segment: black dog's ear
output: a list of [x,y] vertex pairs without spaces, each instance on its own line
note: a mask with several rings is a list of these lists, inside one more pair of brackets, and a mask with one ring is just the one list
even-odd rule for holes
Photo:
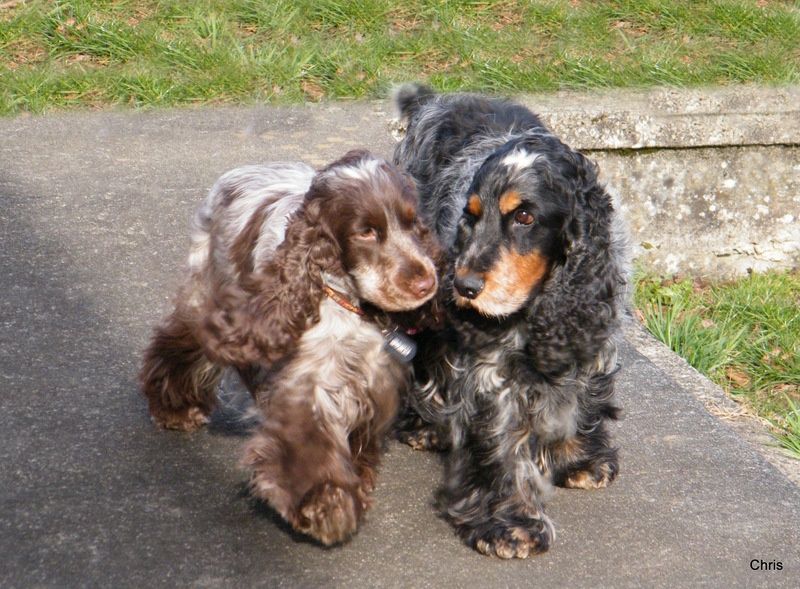
[[559,142],[561,149],[549,168],[547,179],[549,186],[556,194],[560,194],[566,213],[562,230],[563,250],[565,254],[579,255],[574,248],[585,247],[590,242],[596,242],[597,247],[602,247],[602,242],[610,237],[611,218],[614,213],[610,197],[599,183],[599,168],[593,161],[576,151]]
[[563,243],[562,258],[556,260],[541,293],[532,300],[528,315],[532,329],[528,347],[532,356],[537,358],[540,370],[547,372],[558,372],[573,363],[593,358],[615,328],[621,306],[619,297],[623,296],[626,286],[625,270],[614,236],[615,213],[610,197],[598,182],[597,167],[579,153],[570,150],[563,157],[567,168],[557,180],[554,174],[552,188],[569,200],[571,212],[566,216],[562,235]]

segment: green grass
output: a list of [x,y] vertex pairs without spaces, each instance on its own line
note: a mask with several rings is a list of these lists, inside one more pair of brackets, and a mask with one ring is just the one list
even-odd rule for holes
[[777,443],[796,457],[800,458],[800,274],[788,272],[767,272],[730,282],[704,283],[687,279],[676,281],[645,277],[637,281],[635,303],[640,317],[650,331],[698,370],[720,385],[754,412],[771,423]]
[[800,82],[800,5],[797,1],[649,0],[586,1],[436,0],[203,0],[192,2],[172,0],[62,0],[58,1],[30,0],[0,8],[0,115],[74,108],[143,107],[220,103],[285,102],[382,96],[393,82],[421,79],[442,90],[472,89],[509,93],[607,87],[690,86],[749,82],[780,85]]

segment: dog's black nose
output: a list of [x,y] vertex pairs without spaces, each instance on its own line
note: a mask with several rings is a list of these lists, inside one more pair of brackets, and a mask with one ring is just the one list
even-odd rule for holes
[[471,272],[461,274],[457,274],[454,281],[454,286],[460,295],[469,299],[475,299],[481,292],[485,285],[485,281],[480,277],[478,275]]

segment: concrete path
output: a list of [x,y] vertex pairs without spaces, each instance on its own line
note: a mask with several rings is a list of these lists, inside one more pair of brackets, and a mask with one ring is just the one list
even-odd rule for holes
[[393,149],[384,102],[345,105],[31,117],[0,120],[0,561],[0,587],[310,587],[797,587],[800,576],[800,490],[721,420],[707,411],[693,389],[697,379],[677,380],[650,359],[658,346],[631,325],[621,347],[619,396],[626,418],[614,428],[622,459],[622,475],[610,489],[594,492],[558,490],[549,506],[559,537],[550,552],[530,560],[509,562],[484,557],[460,544],[447,524],[436,517],[431,502],[441,472],[437,458],[391,443],[381,471],[374,509],[356,538],[342,548],[324,549],[290,533],[268,509],[248,498],[244,486],[247,476],[235,466],[244,434],[223,410],[208,430],[190,435],[155,430],[134,381],[140,355],[154,323],[167,311],[188,248],[188,223],[194,208],[219,174],[241,164],[296,158],[320,165],[359,145],[388,156]]

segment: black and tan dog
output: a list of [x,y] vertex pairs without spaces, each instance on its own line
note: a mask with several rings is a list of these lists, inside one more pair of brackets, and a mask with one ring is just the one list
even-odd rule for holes
[[395,153],[395,161],[413,176],[419,187],[421,215],[450,254],[449,275],[442,281],[448,303],[448,328],[426,340],[417,367],[417,386],[401,426],[401,438],[419,448],[447,448],[445,481],[439,499],[442,512],[466,542],[484,554],[522,558],[547,549],[555,538],[554,526],[542,508],[552,484],[584,489],[606,487],[618,474],[617,451],[611,445],[605,421],[617,418],[618,409],[613,402],[616,349],[611,339],[626,301],[627,244],[609,195],[598,182],[596,166],[555,137],[531,111],[514,102],[468,94],[438,95],[423,87],[407,84],[396,91],[395,100],[408,131]]

